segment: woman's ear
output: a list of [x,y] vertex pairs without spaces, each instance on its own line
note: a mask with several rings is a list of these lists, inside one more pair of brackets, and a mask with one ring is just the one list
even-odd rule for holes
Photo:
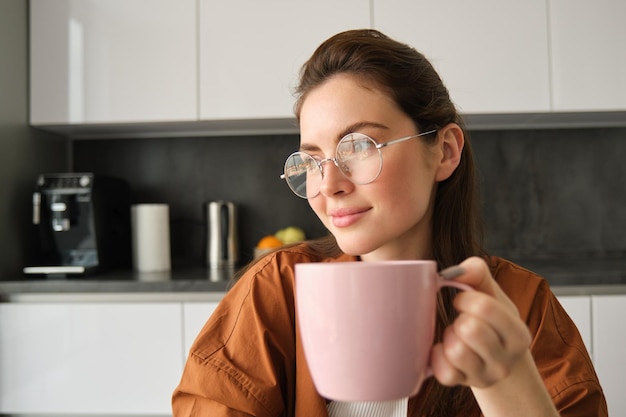
[[462,150],[464,145],[464,134],[460,126],[455,123],[450,123],[438,131],[438,145],[441,151],[441,159],[435,177],[436,181],[440,182],[445,180],[451,176],[460,163]]

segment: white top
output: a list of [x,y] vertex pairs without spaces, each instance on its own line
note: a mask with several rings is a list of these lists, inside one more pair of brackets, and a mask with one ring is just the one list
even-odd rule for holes
[[374,402],[345,402],[333,401],[328,404],[329,417],[406,417],[408,410],[408,397],[400,399],[388,401]]

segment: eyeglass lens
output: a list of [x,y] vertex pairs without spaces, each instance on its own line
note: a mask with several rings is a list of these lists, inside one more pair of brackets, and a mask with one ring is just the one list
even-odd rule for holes
[[285,163],[284,176],[289,186],[295,194],[303,198],[312,198],[318,195],[323,178],[323,165],[327,162],[334,162],[344,176],[356,184],[366,184],[376,180],[382,168],[382,157],[375,141],[366,135],[358,133],[351,133],[343,138],[338,144],[335,159],[327,159],[319,161],[304,152],[297,152],[291,155]]

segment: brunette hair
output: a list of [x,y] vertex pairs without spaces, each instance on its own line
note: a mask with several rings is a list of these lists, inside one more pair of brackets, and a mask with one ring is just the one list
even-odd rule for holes
[[[449,178],[439,183],[436,193],[432,229],[434,257],[440,268],[456,264],[473,255],[484,255],[482,244],[483,235],[481,218],[479,214],[474,162],[469,136],[442,80],[424,55],[407,45],[396,41],[376,30],[364,29],[347,31],[333,36],[321,44],[302,68],[296,92],[297,99],[294,109],[298,120],[302,105],[311,91],[330,78],[338,74],[351,74],[364,82],[368,82],[390,96],[413,121],[420,131],[439,129],[450,123],[458,124],[465,135],[465,144],[462,151],[460,164]],[[470,412],[468,406],[473,400],[470,389],[465,387],[449,388],[443,387],[432,378],[423,387],[419,404],[409,404],[420,408],[419,415],[438,416],[456,415],[463,410]],[[456,315],[452,305],[453,291],[440,291],[436,339],[441,339],[443,331]],[[333,236],[311,243],[311,248],[318,252],[330,254],[338,252]],[[434,143],[435,134],[420,138],[427,143]]]

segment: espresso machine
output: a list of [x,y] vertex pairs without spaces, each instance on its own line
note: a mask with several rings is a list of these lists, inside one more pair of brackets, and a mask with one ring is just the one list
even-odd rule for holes
[[25,274],[43,274],[56,277],[83,276],[106,270],[131,267],[130,192],[128,183],[122,179],[90,173],[57,173],[53,174],[43,174],[38,177],[33,197],[33,223],[38,230],[39,246],[36,256],[36,264],[24,268]]

